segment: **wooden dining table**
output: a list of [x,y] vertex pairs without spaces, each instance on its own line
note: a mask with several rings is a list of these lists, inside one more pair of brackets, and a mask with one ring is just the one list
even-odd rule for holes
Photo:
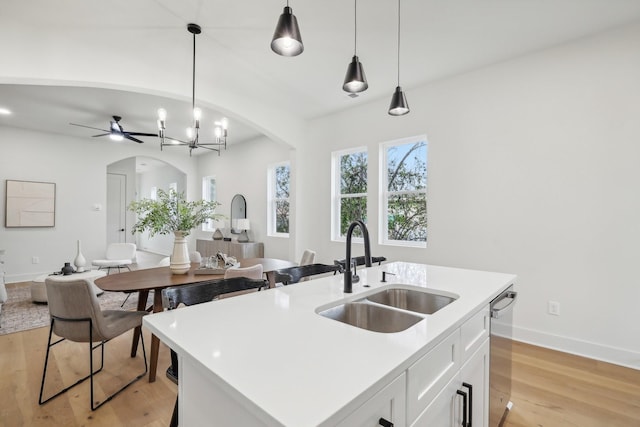
[[[212,275],[200,274],[194,274],[195,270],[200,267],[200,263],[192,263],[190,270],[185,274],[173,274],[169,267],[160,267],[130,271],[108,275],[94,281],[97,286],[105,291],[118,292],[138,292],[138,298],[137,311],[147,311],[146,305],[148,297],[150,291],[154,291],[152,312],[163,312],[162,297],[162,289],[172,286],[176,286],[223,278],[221,274]],[[152,334],[150,358],[149,382],[155,382],[156,376],[160,340]],[[131,358],[136,356],[141,328],[135,328],[131,351]]]
[[[150,290],[154,291],[152,312],[163,312],[162,297],[162,290],[172,286],[177,286],[211,280],[221,279],[225,276],[221,274],[195,274],[195,270],[200,267],[200,263],[192,263],[189,271],[185,274],[173,274],[169,267],[160,267],[130,271],[105,276],[94,281],[97,286],[105,291],[130,293],[131,292],[138,292],[137,311],[147,311],[146,305]],[[275,287],[275,270],[294,266],[298,264],[285,260],[270,258],[248,258],[240,261],[240,267],[249,267],[260,263],[263,267],[263,271],[268,279],[270,288]],[[150,357],[149,382],[154,382],[156,377],[160,340],[152,334]],[[141,328],[135,328],[131,350],[131,358],[136,356]]]

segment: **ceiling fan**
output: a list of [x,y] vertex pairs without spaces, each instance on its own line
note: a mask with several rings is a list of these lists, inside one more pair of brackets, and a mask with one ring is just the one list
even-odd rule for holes
[[114,115],[112,120],[110,122],[110,129],[106,130],[89,126],[79,124],[71,123],[69,124],[72,125],[87,128],[101,131],[106,133],[94,135],[92,137],[110,136],[111,139],[115,141],[121,141],[124,139],[128,139],[135,142],[141,143],[145,142],[133,136],[159,136],[155,133],[131,132],[125,131],[120,124],[121,117]]

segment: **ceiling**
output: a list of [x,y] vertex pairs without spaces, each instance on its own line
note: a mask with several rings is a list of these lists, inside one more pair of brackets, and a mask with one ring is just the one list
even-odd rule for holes
[[[397,83],[397,2],[392,0],[370,0],[358,2],[358,54],[366,72],[370,89],[353,99],[340,89],[346,68],[354,52],[353,2],[293,0],[289,3],[299,23],[306,50],[299,57],[287,58],[276,55],[268,48],[275,24],[286,2],[273,0],[224,1],[220,0],[136,0],[67,0],[58,3],[47,0],[4,0],[0,20],[0,50],[3,54],[3,66],[0,70],[0,106],[13,110],[12,116],[0,116],[0,124],[89,138],[94,130],[68,125],[73,122],[107,130],[112,115],[122,115],[121,123],[126,131],[156,132],[156,110],[162,105],[169,113],[167,128],[170,136],[181,137],[190,112],[192,36],[186,31],[186,23],[195,22],[203,28],[197,40],[196,90],[211,94],[205,105],[203,122],[229,117],[229,143],[247,142],[264,132],[245,119],[242,102],[227,111],[227,105],[215,105],[215,93],[237,94],[247,108],[277,109],[305,121],[379,99],[389,99]],[[411,105],[411,88],[638,21],[640,17],[640,0],[402,0],[400,81]],[[44,75],[51,81],[64,81],[66,69],[84,73],[85,81],[56,86],[42,85],[38,78]],[[127,83],[128,90],[112,89],[119,73],[139,82],[140,90]],[[151,64],[162,78],[135,75]],[[165,89],[163,80],[181,88],[177,91]],[[22,84],[21,77],[36,84]]]

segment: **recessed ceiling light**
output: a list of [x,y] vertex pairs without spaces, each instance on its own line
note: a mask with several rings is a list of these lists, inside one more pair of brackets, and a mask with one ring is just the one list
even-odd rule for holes
[[11,113],[12,112],[8,109],[1,107],[0,108],[0,115],[10,115]]

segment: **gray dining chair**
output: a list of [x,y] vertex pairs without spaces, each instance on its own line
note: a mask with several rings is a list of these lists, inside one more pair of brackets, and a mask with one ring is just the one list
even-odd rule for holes
[[275,273],[275,281],[284,285],[294,284],[308,279],[312,276],[328,273],[342,273],[343,271],[342,267],[338,264],[331,265],[327,264],[313,263],[315,264],[311,264],[291,267],[277,270]]
[[[82,279],[74,281],[60,282],[47,278],[45,282],[48,298],[48,306],[51,321],[38,404],[43,404],[60,395],[90,378],[90,402],[91,410],[95,410],[145,375],[148,369],[143,337],[140,333],[143,351],[144,371],[119,389],[97,404],[94,398],[94,375],[100,372],[104,366],[104,346],[106,342],[135,328],[141,328],[142,322],[142,317],[148,313],[144,311],[102,310],[89,281]],[[50,353],[51,348],[65,340],[88,344],[89,360],[89,374],[44,400],[43,396]],[[100,367],[94,371],[94,360],[93,351],[99,347],[101,351]],[[52,335],[54,334],[61,338],[52,343]]]

